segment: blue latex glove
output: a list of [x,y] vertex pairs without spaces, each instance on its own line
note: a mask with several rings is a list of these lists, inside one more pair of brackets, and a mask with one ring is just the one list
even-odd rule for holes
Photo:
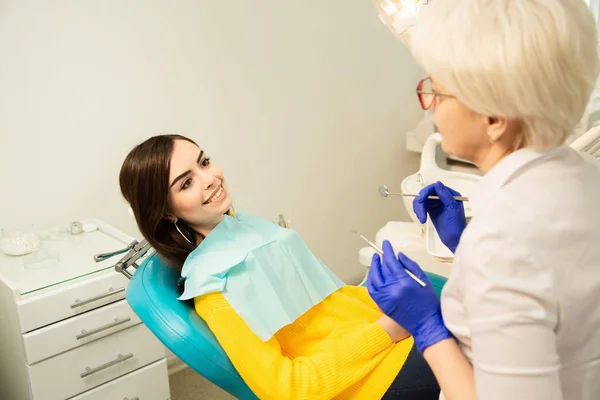
[[[407,330],[413,337],[418,350],[422,352],[430,346],[440,341],[453,337],[444,324],[441,313],[440,302],[429,279],[416,263],[400,253],[396,259],[392,246],[388,241],[383,241],[383,263],[377,253],[373,257],[367,280],[367,286],[369,294],[382,311],[392,319]],[[422,287],[407,274],[405,267],[425,283],[427,287]]]
[[[462,233],[466,226],[466,220],[463,202],[455,200],[452,196],[461,196],[461,194],[445,186],[439,181],[435,183],[427,186],[420,191],[419,196],[413,200],[413,209],[419,220],[423,224],[426,222],[428,213],[442,242],[454,253],[459,243]],[[441,199],[439,200],[427,198],[432,195],[437,196]]]

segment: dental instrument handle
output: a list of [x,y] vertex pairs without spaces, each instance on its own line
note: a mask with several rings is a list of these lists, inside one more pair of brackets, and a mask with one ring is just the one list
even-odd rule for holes
[[[375,244],[361,234],[359,232],[355,231],[355,233],[365,241],[365,242],[382,256],[384,251]],[[426,287],[426,284],[420,279],[411,272],[411,271],[404,267],[405,272],[414,280],[420,285],[423,287]]]
[[132,249],[135,248],[133,247],[139,243],[136,241],[134,241],[131,243],[125,248],[110,252],[98,254],[94,255],[94,261],[97,262],[101,262],[114,256],[127,252]]
[[[395,193],[389,192],[389,191],[386,185],[381,185],[378,190],[380,195],[383,197],[386,197],[390,195],[400,196],[407,197],[413,197],[415,198],[419,196],[418,194]],[[468,201],[468,197],[462,196],[453,196],[455,200],[460,201]],[[433,196],[428,196],[428,199],[434,199],[439,200],[439,196],[435,196],[431,195]]]
[[[418,197],[418,195],[414,194],[406,194],[388,193],[391,195],[399,195],[405,197]],[[468,197],[462,196],[453,196],[454,199],[458,201],[468,201]],[[437,196],[432,196],[434,195],[426,197],[429,199],[432,199],[439,200],[439,197]]]

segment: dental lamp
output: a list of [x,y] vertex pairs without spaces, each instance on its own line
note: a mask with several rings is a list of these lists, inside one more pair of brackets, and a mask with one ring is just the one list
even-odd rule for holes
[[416,19],[417,15],[423,7],[427,6],[428,0],[372,0],[382,22],[391,30],[395,37],[402,41],[408,47],[410,47],[412,28]]
[[[418,14],[429,4],[429,0],[372,0],[380,19],[389,29],[393,33],[394,37],[401,41],[407,48],[411,47],[412,30],[417,18]],[[435,129],[432,110],[425,110],[422,117],[412,130],[406,133],[406,149],[410,151],[422,152],[425,142],[431,135],[435,133]]]

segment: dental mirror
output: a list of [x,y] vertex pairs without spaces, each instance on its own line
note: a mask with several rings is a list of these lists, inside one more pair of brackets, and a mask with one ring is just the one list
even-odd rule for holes
[[[418,194],[393,193],[390,193],[386,185],[381,185],[378,190],[380,195],[383,197],[386,197],[390,195],[395,195],[407,197],[418,197]],[[462,196],[453,196],[455,200],[460,201],[468,201],[468,197]],[[435,199],[439,200],[439,196],[435,196],[431,195],[433,196],[428,196],[428,199]]]
[[381,185],[378,190],[380,195],[383,197],[386,197],[390,195],[403,195],[400,193],[390,193],[386,185]]

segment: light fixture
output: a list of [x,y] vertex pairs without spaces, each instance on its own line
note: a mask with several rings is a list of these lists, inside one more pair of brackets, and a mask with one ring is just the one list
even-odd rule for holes
[[428,0],[372,0],[381,20],[392,32],[394,36],[401,40],[405,45],[410,46],[410,41],[412,29],[417,15],[421,8],[428,4]]

